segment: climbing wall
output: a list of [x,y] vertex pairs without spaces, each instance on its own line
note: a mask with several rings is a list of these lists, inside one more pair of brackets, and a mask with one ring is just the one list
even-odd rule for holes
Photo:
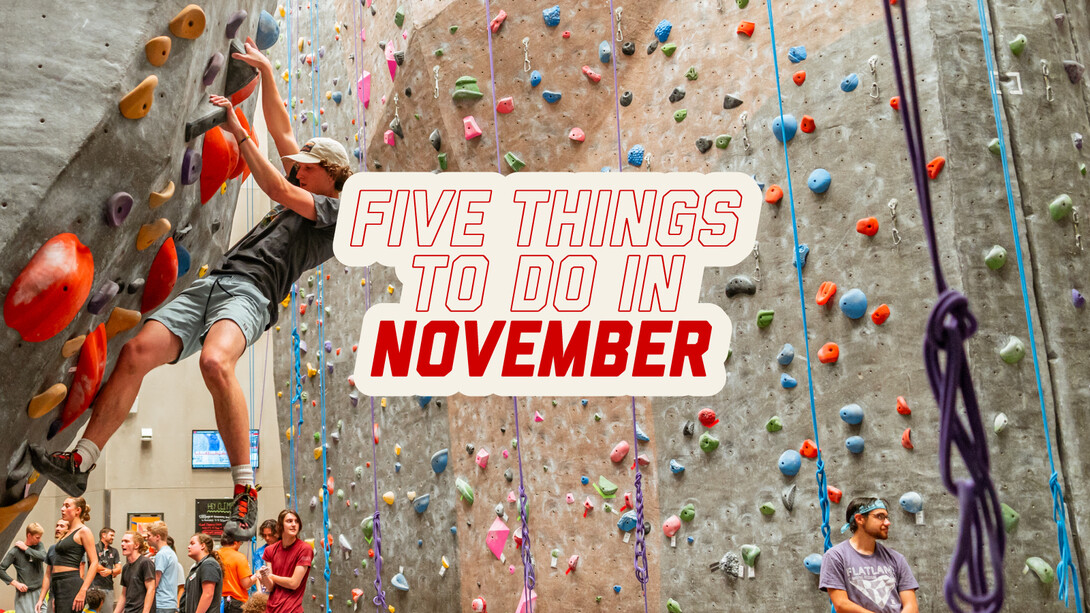
[[[0,283],[5,299],[0,366],[5,373],[6,421],[17,435],[0,441],[0,457],[8,467],[0,514],[6,539],[20,526],[13,516],[26,511],[43,484],[19,475],[20,444],[27,441],[65,449],[89,413],[83,412],[96,390],[100,375],[109,373],[123,343],[134,334],[143,316],[216,264],[225,249],[241,177],[227,178],[237,167],[223,138],[207,147],[201,131],[186,135],[187,124],[210,112],[209,93],[225,93],[230,64],[226,59],[232,39],[254,34],[261,8],[273,8],[270,2],[247,0],[201,8],[181,2],[117,2],[100,6],[63,2],[20,3],[4,9],[9,31],[0,42],[8,77],[2,96],[7,113],[0,122],[6,135],[0,166]],[[253,99],[241,103],[243,112],[252,119]]]

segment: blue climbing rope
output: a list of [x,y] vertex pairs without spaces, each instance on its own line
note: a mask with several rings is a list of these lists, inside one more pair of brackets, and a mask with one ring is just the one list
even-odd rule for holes
[[[827,480],[818,430],[809,336],[807,323],[806,304],[803,282],[802,261],[799,256],[800,247],[787,138],[782,143],[791,216],[796,269],[805,347],[810,414],[815,445],[817,449],[816,470],[815,474],[818,487],[818,492],[822,523],[821,532],[824,541],[823,546],[825,551],[831,548],[830,509]],[[774,64],[781,131],[781,136],[785,136],[782,86],[780,77],[775,29],[771,0],[766,0]]]
[[1001,115],[1001,111],[995,76],[995,65],[991,40],[988,29],[984,0],[977,0],[977,7],[988,74],[988,79],[997,134],[1000,144],[1000,153],[1006,195],[1022,295],[1025,318],[1027,326],[1045,440],[1051,472],[1049,480],[1049,485],[1053,503],[1053,518],[1057,526],[1057,537],[1060,560],[1055,569],[1059,585],[1058,598],[1064,602],[1065,606],[1069,605],[1068,581],[1073,585],[1077,611],[1083,610],[1077,573],[1068,539],[1064,496],[1053,455],[1050,430],[1041,377],[1038,354],[1028,294],[1023,256],[1011,181],[1011,176]]

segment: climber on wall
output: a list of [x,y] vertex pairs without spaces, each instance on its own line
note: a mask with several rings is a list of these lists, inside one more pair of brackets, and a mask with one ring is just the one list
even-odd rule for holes
[[72,451],[51,453],[37,445],[30,445],[33,467],[73,497],[81,495],[101,450],[129,413],[145,374],[162,364],[174,363],[200,350],[200,369],[213,400],[217,424],[230,461],[235,490],[230,518],[223,530],[238,540],[250,540],[257,527],[257,490],[250,461],[249,424],[245,397],[235,373],[236,363],[248,347],[277,320],[277,303],[290,293],[292,285],[303,273],[331,258],[340,191],[351,173],[348,155],[342,144],[325,137],[312,138],[300,149],[295,140],[287,110],[275,86],[275,79],[269,59],[258,50],[252,39],[246,39],[245,52],[232,55],[257,69],[261,79],[261,102],[270,135],[284,163],[286,178],[265,158],[239,122],[228,99],[212,95],[209,101],[227,110],[224,129],[233,135],[257,185],[278,205],[227,252],[217,267],[147,319],[139,333],[123,346],[113,371],[96,397],[86,431]]
[[876,498],[855,498],[848,505],[846,515],[847,522],[841,532],[851,531],[851,537],[828,550],[822,559],[819,588],[828,593],[837,613],[919,613],[915,591],[919,586],[904,556],[876,541],[888,539],[890,518],[884,502]]

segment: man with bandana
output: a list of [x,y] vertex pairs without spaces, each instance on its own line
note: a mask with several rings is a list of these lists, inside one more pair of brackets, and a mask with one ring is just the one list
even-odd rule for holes
[[853,536],[828,550],[822,560],[819,588],[828,593],[837,613],[919,613],[915,590],[919,587],[904,556],[878,542],[888,538],[890,517],[884,501],[876,498],[855,498],[848,505],[842,533],[850,531]]

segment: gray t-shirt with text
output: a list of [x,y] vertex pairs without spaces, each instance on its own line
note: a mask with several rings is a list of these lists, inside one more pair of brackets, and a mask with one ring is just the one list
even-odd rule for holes
[[821,568],[819,588],[824,591],[834,589],[846,591],[850,601],[876,613],[900,613],[902,606],[899,593],[908,590],[917,590],[919,586],[904,556],[880,543],[875,543],[875,552],[871,555],[863,555],[854,549],[848,539],[828,550],[824,555]]

